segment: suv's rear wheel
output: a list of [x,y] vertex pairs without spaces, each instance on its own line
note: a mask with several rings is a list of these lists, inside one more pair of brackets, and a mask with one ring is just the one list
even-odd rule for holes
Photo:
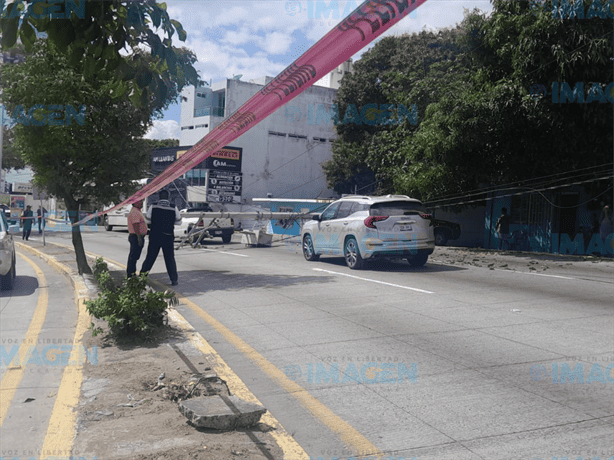
[[314,261],[319,259],[319,256],[315,254],[315,252],[311,235],[308,234],[303,237],[303,255],[307,261]]
[[420,255],[417,255],[408,257],[407,260],[411,266],[416,267],[420,267],[425,265],[428,259],[428,255],[424,254]]
[[347,266],[351,269],[359,269],[363,267],[364,261],[360,254],[360,252],[357,241],[354,237],[349,237],[346,241],[344,248],[344,254]]
[[226,244],[230,243],[232,238],[232,236],[230,235],[223,235],[222,238],[222,242]]

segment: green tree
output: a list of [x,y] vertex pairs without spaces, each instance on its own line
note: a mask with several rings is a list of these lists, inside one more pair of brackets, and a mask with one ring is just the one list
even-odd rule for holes
[[527,2],[510,2],[496,0],[493,14],[489,18],[474,14],[466,18],[466,40],[472,43],[472,49],[487,51],[473,56],[479,67],[467,82],[428,107],[425,117],[414,136],[406,139],[401,149],[402,165],[394,174],[393,182],[395,190],[427,199],[444,195],[465,193],[482,187],[514,182],[611,162],[612,142],[612,104],[598,102],[557,104],[546,92],[552,90],[554,83],[568,82],[572,88],[579,81],[588,89],[595,81],[603,86],[612,81],[611,47],[612,29],[611,20],[595,18],[580,20],[553,18],[550,1],[541,10],[532,10]]
[[[353,73],[344,77],[337,96],[340,122],[337,127],[338,139],[333,145],[333,158],[323,166],[326,173],[329,186],[339,193],[351,193],[355,191],[388,193],[393,191],[394,172],[404,161],[400,155],[400,149],[406,138],[413,136],[424,117],[427,106],[436,101],[456,84],[466,80],[473,64],[466,44],[461,41],[461,29],[457,27],[436,33],[424,31],[418,34],[383,38],[355,64]],[[374,124],[342,122],[351,103],[359,110],[369,104],[376,104],[379,109],[373,111]],[[393,119],[398,120],[400,105],[415,113],[415,118],[403,118],[402,123],[386,124],[378,121],[382,113],[384,104],[393,105]]]
[[[121,98],[113,97],[114,75],[100,71],[95,79],[86,80],[72,67],[65,56],[58,52],[52,42],[44,40],[35,44],[23,63],[2,68],[2,78],[5,83],[3,96],[10,114],[16,120],[14,146],[28,165],[34,170],[34,183],[61,199],[72,213],[72,222],[78,221],[78,211],[90,203],[108,204],[117,201],[120,196],[132,194],[137,187],[133,180],[142,178],[149,167],[150,145],[142,138],[151,124],[154,111],[167,101],[155,101],[148,105],[135,106],[125,93]],[[73,231],[72,237],[80,273],[90,272],[85,255],[81,236],[78,226]],[[72,109],[74,116],[68,117]],[[176,91],[182,91],[179,84]]]
[[[381,79],[379,101],[418,105],[418,125],[370,126],[338,126],[339,140],[333,145],[333,158],[326,166],[329,185],[339,192],[353,191],[358,181],[378,180],[378,192],[409,194],[425,200],[482,188],[611,162],[612,142],[612,105],[599,102],[557,104],[546,92],[551,91],[554,83],[582,84],[588,89],[597,81],[602,87],[613,81],[611,57],[613,39],[611,20],[600,18],[581,19],[553,18],[551,0],[539,9],[533,9],[530,3],[494,0],[494,13],[487,16],[475,11],[468,14],[457,28],[433,34],[424,32],[410,36],[392,37],[382,40],[356,64],[354,74],[343,79],[338,95],[341,105],[374,97],[373,80]],[[585,18],[592,3],[585,2]]]
[[[37,34],[44,33],[73,68],[80,70],[86,80],[91,80],[101,73],[113,77],[110,86],[112,98],[121,98],[126,92],[134,103],[163,108],[178,79],[183,79],[191,84],[198,86],[201,82],[191,62],[185,59],[186,55],[172,45],[172,37],[176,32],[180,41],[185,41],[187,35],[180,23],[170,18],[166,10],[166,4],[150,0],[125,2],[120,0],[82,0],[77,2],[84,10],[68,11],[70,17],[56,18],[51,7],[63,6],[46,4],[37,0],[21,0],[7,4],[0,25],[2,33],[1,42],[3,49],[10,49],[20,39],[29,52],[37,39]],[[143,54],[147,54],[149,58],[143,60]]]
[[12,131],[4,126],[2,127],[3,131],[2,162],[2,168],[8,170],[12,169],[19,170],[25,168],[25,163],[23,159],[13,145],[13,141],[14,135]]
[[151,150],[161,148],[174,147],[179,146],[179,139],[161,139],[163,140],[155,139],[144,139],[144,140]]

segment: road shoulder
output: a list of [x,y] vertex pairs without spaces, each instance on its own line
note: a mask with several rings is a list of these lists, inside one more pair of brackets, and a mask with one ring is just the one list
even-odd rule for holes
[[[218,378],[212,386],[252,401],[257,399],[202,337],[173,309],[169,315],[169,324],[145,343],[111,341],[105,333],[95,337],[81,325],[75,338],[80,340],[90,356],[80,369],[71,369],[71,380],[67,387],[70,398],[63,403],[60,411],[52,421],[48,434],[64,434],[53,443],[45,443],[47,450],[71,451],[73,455],[88,458],[123,459],[202,459],[219,460],[231,458],[242,459],[305,459],[310,458],[268,411],[254,428],[222,432],[192,427],[179,411],[177,402],[171,401],[185,389],[191,390],[190,382],[195,367],[200,373],[217,372]],[[70,277],[81,305],[83,301],[96,295],[91,280],[77,275],[72,248],[56,244],[20,246],[20,248],[46,259],[50,264]],[[152,391],[161,373],[165,373],[164,390]],[[89,326],[90,318],[80,305],[80,321]],[[64,418],[64,427],[51,428],[57,418]],[[73,394],[76,383],[80,389],[80,396]],[[66,430],[66,421],[72,421],[72,429]],[[123,271],[123,267],[111,266],[111,270]],[[83,384],[78,382],[80,372]],[[73,434],[66,437],[66,431]]]

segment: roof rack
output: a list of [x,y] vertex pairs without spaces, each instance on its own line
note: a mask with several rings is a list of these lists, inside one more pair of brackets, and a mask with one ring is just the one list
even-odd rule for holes
[[395,195],[389,194],[385,196],[388,198],[401,198],[412,199],[412,198],[406,195]]
[[345,194],[343,194],[341,198],[356,198],[367,199],[367,200],[372,198],[373,197],[363,195]]

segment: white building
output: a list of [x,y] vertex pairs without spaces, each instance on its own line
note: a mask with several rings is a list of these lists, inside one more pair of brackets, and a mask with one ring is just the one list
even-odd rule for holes
[[[332,142],[336,137],[335,125],[323,115],[335,102],[337,89],[313,85],[302,93],[230,144],[230,146],[242,148],[242,203],[249,203],[252,198],[262,197],[289,198],[331,198],[334,192],[327,187],[326,178],[321,165],[332,157]],[[192,146],[239,108],[274,78],[263,77],[249,82],[231,79],[215,83],[211,87],[185,88],[182,94],[180,146]]]
[[347,73],[351,73],[353,70],[353,63],[351,58],[340,65],[329,73],[329,86],[335,89],[339,89],[341,80]]

